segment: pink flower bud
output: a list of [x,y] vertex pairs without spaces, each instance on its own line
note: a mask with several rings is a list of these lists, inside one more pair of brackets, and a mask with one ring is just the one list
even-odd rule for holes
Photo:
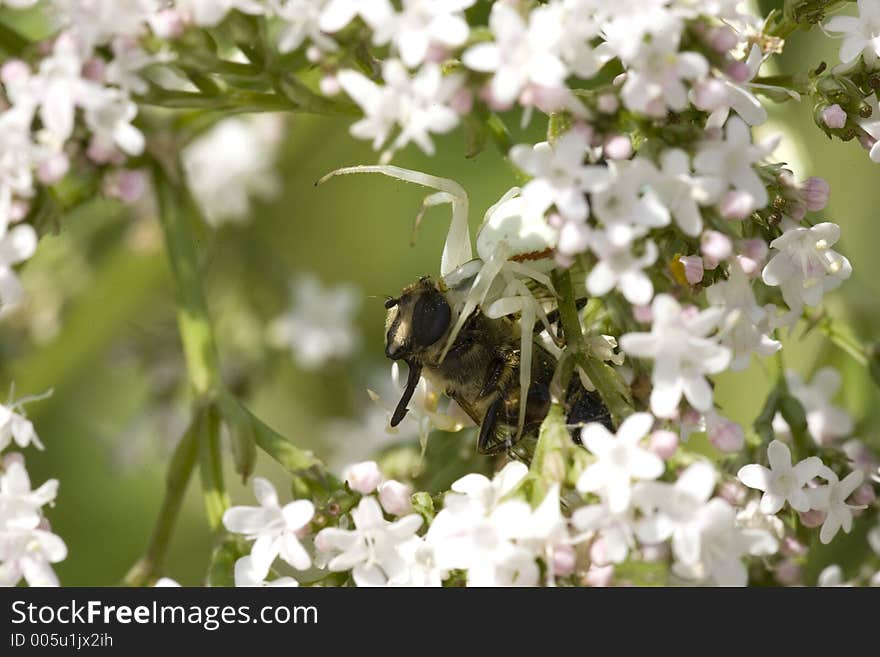
[[729,237],[717,231],[711,230],[706,230],[701,237],[701,252],[704,258],[704,269],[714,269],[722,261],[727,259],[732,254],[732,243]]
[[872,150],[874,146],[877,142],[877,140],[867,133],[863,132],[858,135],[858,140],[861,146],[866,150]]
[[779,563],[774,570],[774,576],[777,582],[785,586],[793,586],[798,585],[801,581],[801,570],[799,565],[794,561],[790,559],[786,559]]
[[768,245],[762,240],[757,238],[740,242],[739,247],[743,254],[737,256],[737,262],[745,274],[751,277],[757,275],[761,270],[765,263],[768,251]]
[[719,487],[718,492],[719,496],[733,506],[741,506],[745,500],[747,493],[746,489],[736,481],[724,481]]
[[585,577],[585,580],[588,585],[592,587],[606,587],[611,584],[614,572],[614,568],[612,564],[605,566],[591,566],[588,571]]
[[553,573],[557,576],[566,576],[570,575],[574,572],[576,565],[576,552],[573,546],[569,545],[558,545],[553,548],[551,557]]
[[97,164],[106,164],[117,159],[119,152],[112,143],[99,138],[97,136],[93,136],[89,143],[86,152],[88,158]]
[[106,65],[102,59],[96,57],[90,59],[84,64],[82,73],[84,78],[97,82],[101,82],[104,80]]
[[798,512],[801,523],[808,528],[815,528],[820,526],[825,522],[826,512],[817,509],[813,509],[805,512]]
[[754,209],[754,199],[750,193],[740,190],[735,190],[727,193],[720,203],[719,209],[722,216],[726,219],[740,221],[745,219],[751,214]]
[[614,114],[619,109],[620,103],[616,95],[611,93],[605,93],[598,97],[597,102],[597,108],[601,113],[608,114]]
[[741,61],[733,61],[727,67],[726,72],[729,77],[736,82],[740,82],[741,83],[746,82],[752,78],[752,72],[746,63]]
[[726,26],[713,28],[709,33],[708,38],[709,45],[717,52],[722,54],[728,52],[737,46],[739,39],[735,32],[730,28]]
[[604,141],[604,153],[607,158],[613,160],[625,160],[632,156],[632,144],[629,137],[625,135],[611,135]]
[[147,188],[148,180],[147,176],[143,170],[120,170],[108,176],[105,182],[104,191],[109,197],[117,198],[125,203],[130,204],[135,202],[142,197]]
[[846,113],[839,104],[834,104],[827,107],[821,113],[822,120],[828,128],[834,129],[838,129],[842,128],[846,125],[847,117]]
[[365,495],[369,494],[376,490],[382,479],[382,476],[377,463],[374,461],[365,461],[351,465],[347,470],[345,479],[351,489]]
[[185,22],[184,17],[180,11],[176,9],[170,8],[161,10],[152,14],[148,19],[149,24],[154,34],[161,39],[173,39],[182,35],[185,28]]
[[10,204],[9,211],[9,222],[17,222],[22,220],[27,216],[30,211],[30,204],[26,201],[18,199],[14,199]]
[[598,538],[590,545],[589,553],[590,561],[597,566],[603,566],[609,564],[610,562],[607,555],[607,550],[603,540],[604,539]]
[[707,431],[710,442],[719,450],[726,453],[739,452],[743,447],[745,442],[744,437],[744,432],[741,426],[737,423],[719,416],[720,417],[707,419]]
[[330,97],[338,95],[341,91],[341,86],[336,76],[332,75],[327,75],[322,77],[319,83],[320,92],[324,95]]
[[708,112],[712,112],[726,105],[728,97],[727,87],[719,80],[714,78],[707,78],[709,79],[698,81],[693,88],[693,103],[697,108]]
[[800,191],[806,205],[807,209],[814,212],[823,210],[826,206],[828,202],[830,194],[830,187],[828,183],[825,179],[818,177],[810,177],[801,184]]
[[679,441],[678,435],[672,431],[664,430],[656,430],[650,435],[649,444],[649,450],[664,460],[672,457],[675,453],[678,447]]
[[314,64],[318,63],[321,59],[323,55],[322,51],[317,47],[311,44],[306,50],[306,57],[309,62]]
[[401,516],[408,514],[412,512],[411,496],[412,492],[411,488],[407,485],[395,480],[389,480],[379,485],[379,501],[386,512],[392,515]]
[[876,494],[873,485],[870,483],[864,483],[853,492],[851,499],[855,505],[870,505],[876,500]]
[[683,266],[686,280],[692,285],[696,285],[703,279],[704,271],[702,258],[698,256],[692,255],[690,256],[682,256],[678,259]]
[[69,170],[70,164],[68,157],[62,151],[51,155],[47,158],[40,162],[37,168],[37,176],[41,183],[45,185],[51,185],[57,182],[63,178]]
[[315,537],[314,541],[314,545],[317,550],[323,552],[329,551],[333,549],[333,547],[328,541],[324,531],[320,531]]
[[660,562],[666,560],[669,556],[669,547],[667,543],[656,543],[642,546],[642,557],[644,561],[651,563]]
[[462,87],[451,97],[449,104],[450,108],[457,113],[461,115],[466,115],[473,109],[473,94],[469,88]]
[[5,62],[0,69],[0,79],[6,86],[14,86],[26,82],[30,77],[30,70],[28,66],[23,60],[17,59],[10,59]]
[[801,556],[805,554],[808,548],[802,543],[792,536],[785,536],[782,541],[781,548],[783,554],[790,556]]
[[633,316],[636,321],[640,323],[651,323],[653,319],[652,309],[650,305],[633,305]]

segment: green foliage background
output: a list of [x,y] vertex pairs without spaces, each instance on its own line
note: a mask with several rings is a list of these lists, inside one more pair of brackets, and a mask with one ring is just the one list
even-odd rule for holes
[[[61,482],[57,505],[47,513],[55,529],[68,543],[70,557],[56,568],[64,585],[114,585],[145,548],[160,503],[167,457],[186,420],[185,382],[174,383],[183,371],[169,277],[154,216],[136,217],[117,204],[96,198],[42,239],[37,256],[23,268],[30,299],[26,312],[9,318],[0,333],[0,381],[16,383],[16,394],[31,394],[54,388],[53,397],[28,408],[47,451],[27,451],[28,465],[35,484],[56,476]],[[412,221],[424,192],[411,185],[379,177],[344,177],[316,189],[315,180],[339,166],[376,162],[376,152],[348,136],[348,120],[291,116],[280,163],[284,194],[272,204],[258,204],[248,225],[201,231],[200,249],[209,304],[219,331],[219,347],[226,375],[259,416],[295,443],[328,457],[319,426],[327,417],[356,417],[368,402],[365,390],[379,370],[388,371],[382,354],[383,298],[422,274],[436,274],[448,219],[448,208],[430,209],[412,246]],[[854,275],[828,303],[832,312],[850,320],[862,340],[880,339],[880,271],[878,267],[880,170],[855,143],[830,143],[813,124],[810,104],[789,103],[773,116],[806,155],[809,169],[795,171],[799,178],[820,175],[832,184],[831,204],[820,216],[841,224],[843,236],[839,249],[853,262]],[[311,271],[327,282],[355,281],[364,297],[358,321],[364,342],[356,358],[313,373],[299,371],[286,353],[264,351],[262,327],[286,308],[290,276]],[[410,147],[395,163],[457,180],[470,192],[472,228],[477,226],[484,210],[515,182],[510,168],[491,146],[473,160],[466,159],[462,130],[437,140],[438,156],[428,159]],[[853,359],[817,335],[804,340],[788,339],[785,364],[807,376],[822,364],[834,364],[844,373],[845,387],[838,400],[858,418],[858,436],[880,446],[880,393]],[[174,540],[167,574],[188,585],[203,582],[212,545],[197,483],[192,483]],[[723,376],[717,399],[727,414],[750,427],[775,374],[772,363],[754,363],[748,371]],[[792,35],[782,66],[793,71],[836,60],[836,45],[818,32]],[[807,579],[832,559],[848,567],[866,547],[863,536],[853,535],[816,554]],[[437,436],[430,451],[434,465],[450,453],[473,448],[470,438]],[[43,334],[57,296],[61,329],[46,340],[31,340],[33,327]],[[230,467],[227,477],[233,502],[251,503],[252,494],[237,481]],[[143,417],[162,409],[178,409],[178,422],[143,423]],[[258,471],[285,487],[286,475],[261,456]],[[541,140],[541,120],[535,119],[526,131],[514,131],[519,140]]]

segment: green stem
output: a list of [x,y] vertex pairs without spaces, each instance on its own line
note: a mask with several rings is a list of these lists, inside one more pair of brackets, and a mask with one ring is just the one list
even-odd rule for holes
[[126,586],[144,586],[152,582],[161,574],[170,544],[170,540],[178,517],[188,483],[194,469],[198,448],[199,423],[197,418],[182,437],[172,457],[166,479],[166,489],[164,498],[148,549],[145,554],[129,571],[122,582]]
[[159,204],[159,214],[163,230],[169,262],[173,277],[178,304],[178,322],[191,386],[197,398],[206,398],[216,392],[220,382],[218,361],[213,332],[199,275],[195,241],[185,208],[189,207],[188,200],[171,183],[164,171],[157,164],[154,168],[154,181]]
[[632,408],[620,393],[620,386],[615,379],[615,372],[604,362],[589,356],[584,340],[581,323],[578,315],[570,273],[566,270],[557,270],[553,276],[553,282],[559,297],[558,307],[567,345],[576,362],[585,372],[595,386],[604,403],[611,413],[615,423],[619,423],[632,412]]
[[839,324],[829,317],[825,317],[820,324],[820,328],[825,336],[834,344],[848,354],[862,366],[867,366],[868,362],[867,349],[857,339],[840,328]]
[[0,23],[0,50],[11,56],[20,56],[31,44],[30,40],[11,27],[1,22]]
[[229,499],[225,489],[222,465],[222,458],[220,436],[220,418],[217,409],[212,405],[203,410],[200,424],[199,449],[200,478],[202,483],[203,495],[209,526],[215,533],[222,528],[222,518],[224,513],[229,506]]

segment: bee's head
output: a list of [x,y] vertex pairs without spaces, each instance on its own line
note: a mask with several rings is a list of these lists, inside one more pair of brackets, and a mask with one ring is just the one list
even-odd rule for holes
[[424,276],[416,283],[404,289],[400,297],[389,299],[385,305],[388,310],[386,322],[386,356],[394,360],[407,359],[438,343],[448,330],[451,320],[451,309],[444,295],[430,278]]

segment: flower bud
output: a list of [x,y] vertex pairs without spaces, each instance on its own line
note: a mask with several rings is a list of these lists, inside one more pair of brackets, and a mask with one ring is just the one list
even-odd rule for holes
[[793,586],[798,585],[801,581],[801,570],[799,565],[794,561],[790,559],[786,559],[778,564],[774,570],[774,576],[777,582],[785,586]]
[[345,479],[351,489],[365,495],[369,494],[376,490],[382,479],[382,476],[377,463],[374,461],[365,461],[351,465],[347,470]]
[[704,269],[715,269],[720,262],[727,259],[732,254],[732,243],[729,237],[717,231],[711,230],[706,230],[701,237],[701,252],[704,258]]
[[659,457],[665,460],[671,458],[675,453],[678,447],[679,442],[678,435],[672,431],[664,430],[657,430],[651,433],[649,441],[649,449]]
[[851,499],[855,505],[870,505],[876,500],[876,494],[873,485],[869,482],[863,484],[854,491]]
[[680,256],[679,261],[683,266],[686,280],[692,285],[697,285],[703,278],[704,271],[702,257],[692,255],[690,256]]
[[742,449],[745,443],[744,432],[741,426],[737,423],[719,416],[717,419],[707,420],[707,431],[710,442],[719,450],[726,453],[738,452]]
[[727,66],[726,71],[727,75],[733,80],[740,83],[747,82],[752,76],[752,72],[746,63],[741,61],[734,61]]
[[825,522],[826,512],[816,509],[812,509],[805,512],[798,512],[801,523],[808,528],[815,528],[820,526]]
[[608,114],[614,114],[619,108],[620,104],[616,95],[612,93],[605,93],[598,97],[597,102],[597,108],[601,113]]
[[750,193],[740,190],[735,190],[727,193],[720,203],[719,209],[722,216],[726,219],[740,221],[746,219],[752,212],[754,208],[754,199]]
[[111,197],[117,198],[123,202],[129,204],[133,203],[142,197],[147,188],[148,180],[147,176],[143,170],[120,170],[110,175],[105,181],[104,192]]
[[727,103],[728,95],[727,89],[723,82],[714,78],[707,78],[709,79],[698,81],[693,88],[693,103],[698,109],[709,112],[712,112],[722,107]]
[[737,46],[739,40],[737,34],[730,28],[726,26],[712,28],[708,35],[708,44],[718,53],[723,54],[731,50]]
[[557,247],[558,251],[564,255],[572,255],[585,252],[587,250],[589,243],[590,230],[586,223],[568,221],[563,224],[560,231]]
[[603,566],[609,564],[610,562],[608,558],[606,547],[602,538],[597,538],[590,546],[589,553],[590,561],[596,566]]
[[395,480],[390,480],[380,484],[378,490],[380,503],[385,511],[391,515],[402,516],[412,512],[411,496],[412,492],[411,488],[407,485]]
[[551,557],[553,572],[556,576],[566,576],[570,575],[574,572],[577,558],[574,546],[562,544],[564,545],[558,545],[553,548]]
[[154,34],[161,39],[175,39],[182,35],[185,27],[185,22],[183,16],[179,10],[170,8],[155,12],[148,18],[148,22]]
[[847,115],[840,105],[835,103],[835,104],[825,107],[820,114],[823,122],[828,128],[835,129],[843,128],[846,124],[847,119]]
[[606,587],[610,585],[613,577],[614,571],[613,565],[609,565],[605,566],[591,566],[588,571],[585,577],[585,580],[588,585],[594,587]]
[[828,183],[825,179],[818,177],[810,177],[801,184],[800,191],[806,205],[807,209],[814,212],[823,210],[826,206],[828,202],[830,194],[830,187]]
[[320,92],[324,95],[330,97],[338,95],[341,91],[341,86],[336,76],[332,75],[327,75],[322,77],[319,83]]
[[70,163],[66,154],[62,152],[58,152],[41,161],[37,168],[37,176],[41,183],[45,185],[51,185],[59,181],[65,176],[69,169]]
[[806,554],[807,548],[805,545],[792,536],[785,536],[781,543],[781,550],[783,554],[790,556],[801,556]]
[[736,481],[725,481],[719,486],[718,495],[733,506],[741,506],[745,500],[747,493],[746,489]]
[[633,305],[633,316],[636,321],[640,323],[651,323],[653,319],[652,309],[650,305]]
[[8,59],[0,68],[0,81],[7,86],[14,86],[18,84],[26,82],[30,77],[30,70],[28,66],[23,60],[17,59]]
[[632,154],[632,144],[628,136],[619,134],[607,137],[604,143],[604,153],[607,158],[613,160],[625,160],[630,158]]

